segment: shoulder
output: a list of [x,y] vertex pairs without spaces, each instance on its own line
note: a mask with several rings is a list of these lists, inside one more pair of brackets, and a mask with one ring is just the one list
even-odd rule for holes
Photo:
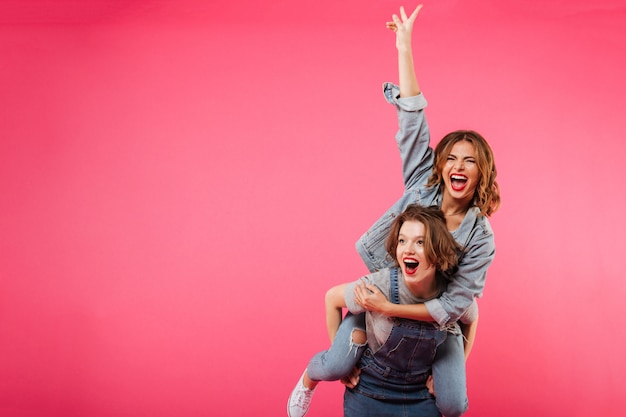
[[468,212],[460,227],[452,233],[456,241],[460,244],[464,251],[477,252],[493,253],[495,249],[494,233],[487,217],[480,214],[480,210],[476,207],[472,207]]
[[473,228],[475,232],[484,237],[493,237],[493,230],[490,224],[488,217],[484,215],[480,214],[480,211],[478,207],[472,207],[468,213],[474,217],[474,224]]
[[391,275],[391,270],[394,268],[385,268],[369,274],[364,277],[369,283],[377,285],[381,283],[389,282]]
[[391,286],[391,271],[397,268],[393,267],[391,268],[384,268],[380,270],[370,274],[366,276],[368,282],[378,287],[381,292],[388,296],[389,290]]

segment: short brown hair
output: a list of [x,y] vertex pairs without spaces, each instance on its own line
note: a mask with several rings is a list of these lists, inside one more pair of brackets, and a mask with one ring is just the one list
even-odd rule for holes
[[392,224],[385,246],[388,254],[395,260],[396,265],[398,265],[396,254],[399,233],[402,226],[406,221],[417,221],[422,223],[425,229],[424,244],[424,248],[425,254],[429,262],[436,265],[438,270],[445,271],[449,271],[456,267],[458,260],[457,252],[460,248],[458,244],[454,239],[447,229],[445,217],[442,211],[436,206],[428,207],[424,207],[417,204],[411,204],[396,218]]

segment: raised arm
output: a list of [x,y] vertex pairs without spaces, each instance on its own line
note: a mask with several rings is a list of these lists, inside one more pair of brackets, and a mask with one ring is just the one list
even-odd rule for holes
[[393,266],[393,260],[388,257],[384,245],[390,225],[409,203],[415,203],[415,198],[412,189],[426,183],[432,169],[433,161],[433,151],[430,145],[430,134],[424,110],[428,106],[417,82],[411,48],[411,34],[414,21],[422,6],[418,6],[409,18],[403,10],[399,13],[402,17],[394,16],[394,21],[386,23],[387,28],[396,33],[396,46],[398,53],[400,86],[390,82],[383,83],[383,94],[387,102],[395,107],[398,119],[398,129],[395,138],[402,164],[402,175],[406,191],[394,205],[387,210],[361,237],[356,244],[357,250],[370,272],[381,270]]
[[411,15],[407,16],[404,7],[400,7],[400,16],[395,14],[392,16],[393,22],[387,22],[387,28],[396,33],[396,47],[398,51],[399,85],[400,87],[400,97],[411,97],[419,95],[421,91],[418,84],[414,66],[411,41],[414,22],[423,5],[418,5]]

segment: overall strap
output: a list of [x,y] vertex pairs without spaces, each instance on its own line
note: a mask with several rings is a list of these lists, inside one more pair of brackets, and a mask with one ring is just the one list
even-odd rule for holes
[[398,268],[390,268],[390,301],[395,304],[400,304],[399,295],[398,272]]

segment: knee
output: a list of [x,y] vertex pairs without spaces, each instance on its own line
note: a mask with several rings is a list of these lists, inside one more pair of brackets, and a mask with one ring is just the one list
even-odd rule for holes
[[367,340],[366,332],[364,330],[358,329],[354,329],[352,333],[352,343],[358,346],[360,346],[366,344]]
[[350,342],[348,351],[344,353],[342,350],[340,355],[335,352],[331,355],[326,355],[324,367],[326,376],[325,380],[338,380],[349,374],[356,365],[367,343],[367,339],[365,331],[357,328],[352,330]]
[[466,397],[457,401],[446,401],[442,404],[438,400],[437,405],[441,413],[445,417],[459,417],[467,411],[468,407],[468,401]]

